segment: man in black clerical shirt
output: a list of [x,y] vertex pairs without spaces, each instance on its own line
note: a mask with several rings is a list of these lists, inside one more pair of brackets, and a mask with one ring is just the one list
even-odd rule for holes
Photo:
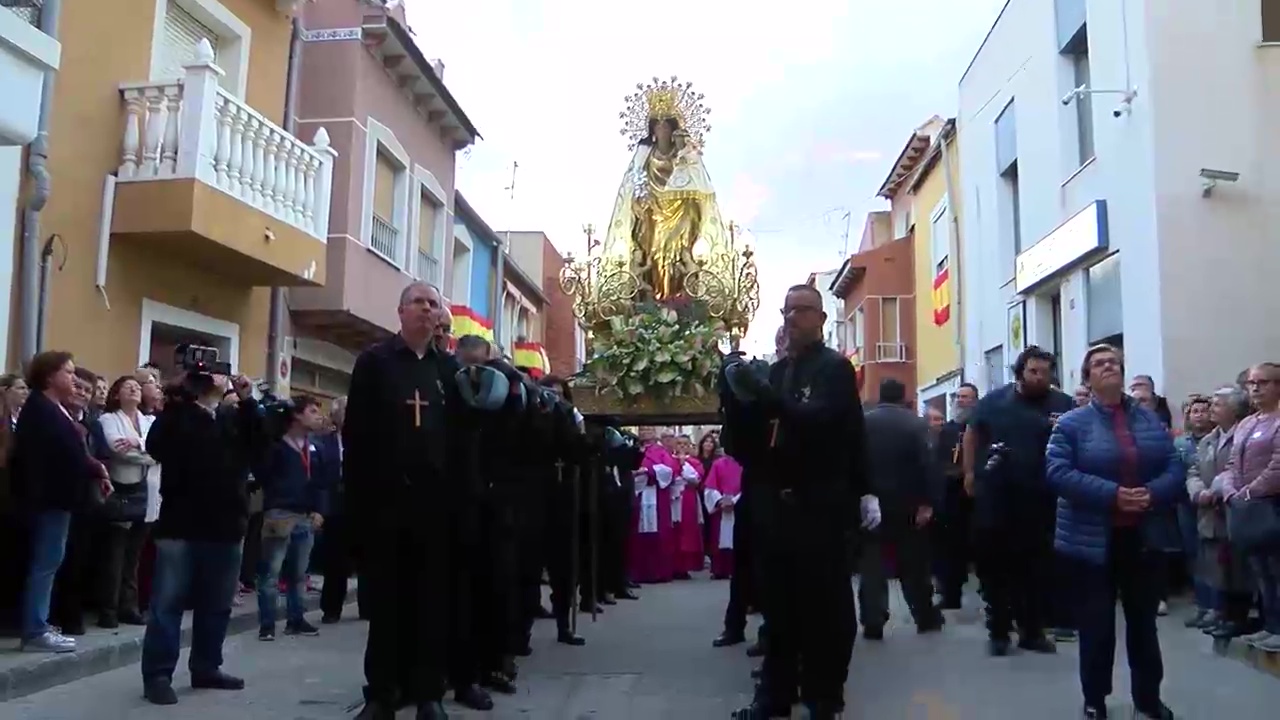
[[402,291],[398,309],[401,331],[360,354],[352,373],[343,438],[348,509],[365,562],[360,582],[368,584],[369,631],[365,655],[366,704],[358,717],[364,720],[391,720],[400,704],[416,703],[418,720],[447,718],[442,702],[446,674],[449,631],[454,610],[456,528],[455,517],[466,482],[467,417],[455,378],[460,366],[452,356],[436,348],[431,340],[442,318],[442,296],[434,286],[416,281]]
[[1009,653],[1011,633],[1016,622],[1021,649],[1052,654],[1056,646],[1045,636],[1047,585],[1053,566],[1052,544],[1057,499],[1045,479],[1045,449],[1056,419],[1075,407],[1071,397],[1050,387],[1055,361],[1053,354],[1031,345],[1018,355],[1013,367],[1015,381],[984,396],[970,415],[962,444],[966,489],[974,498],[975,547],[987,616],[990,654],[999,656]]
[[960,609],[963,589],[968,577],[972,554],[971,520],[973,502],[963,487],[962,442],[966,423],[980,395],[975,384],[962,383],[955,394],[955,416],[942,425],[935,441],[935,458],[944,475],[944,502],[940,516],[935,522],[935,540],[939,554],[937,562],[942,609]]
[[857,531],[860,504],[865,511],[863,525],[874,526],[880,513],[876,499],[868,494],[864,422],[854,368],[839,352],[823,346],[822,331],[825,320],[820,292],[807,285],[797,285],[788,290],[782,312],[788,336],[788,353],[771,367],[763,402],[770,425],[767,477],[763,480],[754,510],[769,529],[769,542],[760,547],[767,580],[763,610],[770,630],[761,681],[752,704],[734,714],[740,720],[788,715],[798,690],[811,719],[832,720],[844,710],[843,693],[856,630],[856,612],[851,581],[853,534]]

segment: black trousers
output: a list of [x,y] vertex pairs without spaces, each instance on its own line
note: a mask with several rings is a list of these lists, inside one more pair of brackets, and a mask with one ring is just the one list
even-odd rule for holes
[[94,533],[99,523],[97,519],[86,515],[74,514],[71,520],[63,561],[56,574],[51,601],[50,621],[68,633],[83,628],[83,616],[94,585],[94,576],[91,570]]
[[934,518],[933,533],[937,573],[944,604],[959,604],[970,573],[970,566],[974,559],[972,518],[973,512],[973,500],[964,492],[962,480],[949,479],[942,511]]
[[363,562],[361,581],[367,585],[369,624],[364,662],[366,699],[392,706],[408,702],[437,701],[443,697],[449,649],[453,646],[451,628],[458,624],[456,615],[458,590],[454,569],[455,538],[451,512],[422,512],[429,504],[399,497],[397,503],[383,497],[385,504],[358,523],[361,539],[359,552]]
[[602,502],[600,522],[600,590],[604,593],[618,594],[627,590],[627,569],[626,562],[628,546],[629,524],[631,499],[624,488],[606,488],[607,492],[602,495]]
[[991,526],[980,528],[975,535],[979,573],[986,610],[988,634],[993,639],[1008,639],[1016,623],[1020,637],[1025,640],[1042,635],[1049,620],[1047,602],[1053,567],[1052,530],[1038,527]]
[[1162,656],[1157,633],[1157,607],[1160,601],[1158,578],[1161,563],[1167,562],[1167,554],[1145,550],[1139,527],[1113,530],[1105,565],[1097,565],[1071,559],[1075,581],[1075,598],[1079,621],[1079,668],[1081,688],[1086,705],[1102,707],[1111,693],[1116,639],[1115,607],[1118,599],[1124,614],[1125,640],[1130,670],[1132,702],[1139,712],[1151,713],[1161,705],[1160,688],[1163,677]]
[[729,585],[729,597],[724,616],[724,634],[732,636],[744,635],[747,623],[748,608],[755,604],[758,577],[757,558],[754,551],[756,530],[753,525],[750,503],[745,493],[735,506],[734,511],[736,515],[733,530],[733,546],[734,550],[732,574]]
[[581,532],[580,522],[575,523],[572,501],[572,482],[570,474],[566,472],[564,482],[550,494],[547,510],[545,532],[545,563],[551,591],[551,603],[558,630],[567,630],[570,626],[569,621],[573,594],[578,591],[577,585],[581,585],[581,573],[575,583],[574,573],[580,568],[581,556],[586,550],[584,544],[578,543],[578,553],[574,554],[574,535]]
[[255,588],[259,562],[261,558],[261,539],[264,515],[263,511],[249,515],[241,563],[240,582],[241,586],[248,588]]
[[[340,616],[346,602],[348,581],[358,571],[353,523],[346,514],[336,514],[326,519],[322,529],[319,558],[320,573],[325,581],[321,591],[320,606],[324,616]],[[367,617],[367,584],[361,581],[357,586],[357,605],[359,617]]]
[[929,530],[907,526],[906,519],[896,519],[891,522],[897,527],[886,528],[883,524],[876,533],[871,533],[860,549],[859,570],[858,602],[864,627],[882,628],[889,616],[889,576],[884,559],[884,543],[892,543],[896,551],[896,569],[902,593],[914,620],[919,625],[934,621],[936,613],[932,599],[933,592],[929,568]]
[[488,500],[482,508],[480,531],[467,564],[471,586],[470,620],[471,640],[468,659],[476,675],[453,678],[457,687],[459,682],[466,679],[474,681],[487,674],[500,671],[506,658],[514,654],[522,643],[522,632],[518,626],[519,608],[519,577],[516,554],[515,509],[506,497]]
[[527,647],[531,637],[533,624],[539,615],[542,604],[542,575],[547,563],[546,551],[547,533],[546,529],[548,501],[546,496],[549,491],[542,483],[531,481],[522,497],[521,512],[516,516],[517,524],[516,530],[518,539],[516,560],[518,567],[518,618],[517,625],[522,647]]
[[148,536],[148,525],[140,520],[129,523],[107,523],[103,531],[104,545],[98,585],[99,610],[102,615],[114,618],[123,613],[139,613],[138,568],[142,550]]
[[816,492],[808,497],[787,491],[754,499],[753,510],[760,513],[760,520],[769,530],[769,542],[759,546],[764,569],[764,602],[762,608],[769,630],[763,667],[761,690],[772,704],[781,705],[794,701],[797,694],[803,702],[843,708],[843,692],[856,634],[857,623],[848,546],[849,504]]

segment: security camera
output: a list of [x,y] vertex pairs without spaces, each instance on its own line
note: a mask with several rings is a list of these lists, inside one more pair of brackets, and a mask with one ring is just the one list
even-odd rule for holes
[[1064,95],[1061,99],[1061,104],[1064,106],[1069,106],[1076,97],[1078,90],[1073,90]]
[[1126,106],[1117,106],[1112,112],[1113,118],[1120,118],[1125,114],[1126,110]]
[[1225,182],[1235,182],[1239,180],[1240,174],[1237,172],[1212,169],[1206,168],[1202,168],[1199,173],[1200,177],[1206,180],[1220,181]]

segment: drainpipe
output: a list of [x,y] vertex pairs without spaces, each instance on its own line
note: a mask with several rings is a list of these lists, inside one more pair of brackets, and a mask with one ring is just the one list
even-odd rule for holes
[[[267,361],[267,371],[266,376],[274,392],[280,392],[285,380],[281,372],[282,352],[282,345],[288,310],[286,290],[284,287],[272,287],[270,297]],[[302,24],[296,12],[292,22],[291,42],[288,59],[285,101],[282,126],[290,133],[295,133],[296,101],[302,44]]]
[[945,129],[940,135],[941,152],[947,200],[947,211],[951,234],[950,245],[948,249],[950,261],[950,280],[952,284],[951,301],[955,309],[954,328],[954,343],[960,363],[962,380],[965,361],[963,354],[963,342],[962,289],[960,285],[960,229],[956,212],[951,163],[948,150],[948,137]]
[[[47,309],[47,293],[41,293],[41,273],[40,214],[47,202],[51,191],[51,178],[47,168],[48,150],[48,133],[53,101],[56,72],[49,71],[43,76],[37,135],[28,148],[27,173],[33,185],[33,190],[22,213],[22,235],[20,253],[19,303],[21,308],[19,353],[24,362],[43,348],[42,326]],[[46,0],[41,10],[39,30],[57,40],[61,0]]]

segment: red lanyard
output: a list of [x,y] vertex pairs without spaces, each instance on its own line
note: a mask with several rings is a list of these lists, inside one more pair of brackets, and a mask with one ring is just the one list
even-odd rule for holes
[[310,462],[309,439],[304,439],[300,442],[296,442],[290,439],[289,444],[299,453],[304,472],[309,480],[310,478]]

